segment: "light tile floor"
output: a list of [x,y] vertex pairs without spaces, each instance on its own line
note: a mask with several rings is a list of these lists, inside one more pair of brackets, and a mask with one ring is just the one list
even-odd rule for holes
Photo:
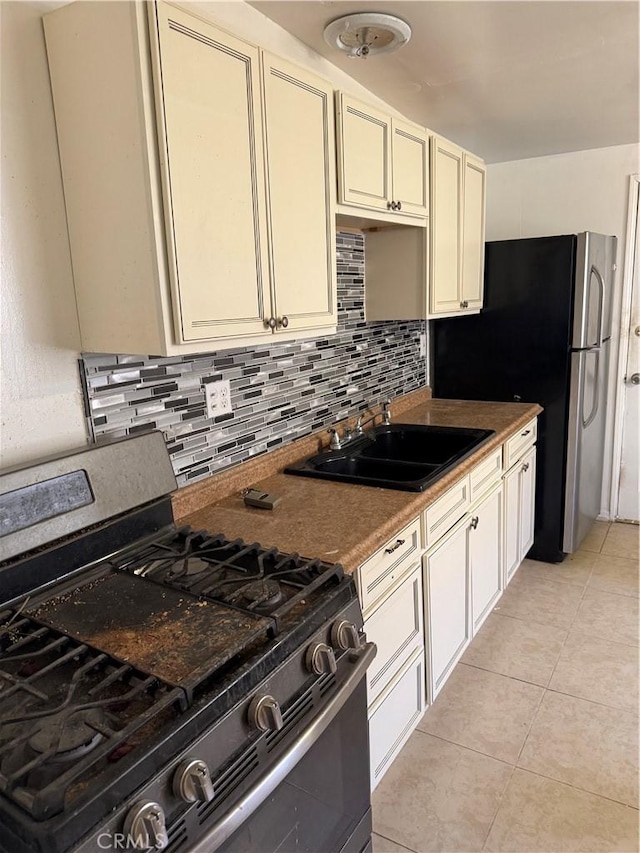
[[638,850],[638,659],[639,529],[635,525],[596,523],[580,550],[558,566],[526,560],[443,688],[373,795],[374,853],[501,851],[505,853],[621,853]]

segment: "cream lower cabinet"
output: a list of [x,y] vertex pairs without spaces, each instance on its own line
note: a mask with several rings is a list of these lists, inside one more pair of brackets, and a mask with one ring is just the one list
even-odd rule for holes
[[338,198],[343,204],[404,215],[426,217],[429,209],[429,134],[424,128],[392,117],[341,92],[337,96],[338,170]]
[[510,581],[533,544],[534,538],[536,459],[536,446],[531,446],[522,452],[521,456],[504,476],[504,508],[505,520],[504,529],[505,583]]
[[[427,507],[420,518],[415,520],[362,564],[356,576],[367,638],[378,645],[378,653],[367,674],[372,789],[376,786],[416,726],[427,705],[433,703],[467,647],[500,598],[506,585],[511,549],[519,562],[533,542],[536,419],[497,448]],[[514,463],[503,477],[503,461]]]
[[431,219],[429,316],[452,316],[479,311],[483,305],[486,169],[482,161],[442,137],[434,136],[431,143]]
[[302,333],[336,326],[335,203],[335,148],[332,86],[178,8],[162,3],[73,3],[44,17],[83,350],[151,354],[181,354],[297,337]]
[[502,594],[504,583],[503,558],[503,518],[504,514],[503,487],[498,485],[472,515],[469,536],[469,558],[470,570],[472,631],[474,636]]
[[470,519],[465,516],[440,542],[427,552],[424,559],[425,623],[425,641],[427,665],[427,700],[430,705],[434,700],[470,641],[471,637],[471,621],[469,613],[469,543]]
[[376,786],[411,733],[425,710],[425,684],[421,547],[420,520],[416,519],[369,558],[358,570],[356,577],[364,618],[364,628],[368,639],[377,644],[377,654],[367,673],[368,710],[370,733],[371,787]]
[[[423,559],[425,620],[425,644],[427,668],[427,700],[431,705],[475,634],[503,592],[503,489],[500,479],[501,470],[494,467],[491,457],[452,488],[425,513],[425,526],[428,532],[442,518],[441,524],[456,523],[428,549]],[[473,484],[477,472],[486,479],[486,470],[494,471],[485,492],[468,510],[461,502],[469,481]]]

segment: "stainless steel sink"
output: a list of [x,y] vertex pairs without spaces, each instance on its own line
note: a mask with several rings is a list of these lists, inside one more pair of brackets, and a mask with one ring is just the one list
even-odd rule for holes
[[489,430],[407,424],[391,424],[377,427],[339,450],[327,451],[285,469],[285,473],[379,487],[421,492],[477,449],[495,433]]

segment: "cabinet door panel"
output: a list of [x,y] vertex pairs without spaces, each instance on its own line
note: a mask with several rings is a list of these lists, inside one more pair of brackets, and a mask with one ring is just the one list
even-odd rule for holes
[[173,8],[159,3],[160,74],[164,112],[164,145],[166,154],[165,189],[169,196],[172,214],[168,233],[173,251],[175,285],[178,292],[183,340],[192,341],[218,336],[263,333],[267,275],[266,248],[261,237],[266,231],[259,95],[259,50]]
[[416,726],[424,711],[424,656],[422,652],[417,652],[370,710],[369,724],[371,788],[375,788]]
[[335,193],[335,162],[332,88],[324,82],[272,56],[263,55],[265,127],[272,284],[274,316],[288,318],[288,329],[329,326],[336,324]]
[[432,200],[431,211],[432,250],[431,257],[431,310],[434,314],[460,311],[461,248],[462,230],[461,202],[462,192],[462,151],[444,140],[434,136],[432,144],[431,173]]
[[469,642],[470,637],[468,611],[468,521],[446,537],[443,542],[425,557],[425,573],[426,603],[425,624],[430,665],[430,694],[427,701],[432,702]]
[[516,466],[504,476],[504,549],[505,577],[506,582],[510,581],[520,563],[520,467]]
[[485,179],[486,171],[483,163],[465,154],[464,164],[462,268],[461,299],[468,302],[468,309],[480,309],[483,303],[484,271],[485,209]]
[[429,141],[427,132],[408,123],[392,119],[392,151],[393,201],[402,203],[401,213],[413,213],[426,216],[428,213],[429,165]]
[[502,541],[503,490],[501,486],[485,500],[474,514],[477,524],[469,531],[469,552],[473,628],[474,634],[488,615],[501,594],[503,585]]
[[387,210],[387,204],[391,199],[391,129],[389,117],[340,93],[339,98],[339,159],[340,163],[339,184],[339,201]]
[[394,677],[398,671],[417,649],[423,647],[423,603],[421,570],[419,564],[414,571],[394,592],[365,622],[364,627],[368,639],[376,644],[378,650],[376,657],[367,671],[368,701],[370,706]]
[[534,537],[535,503],[536,457],[535,446],[530,452],[523,457],[521,470],[520,505],[520,560],[524,559],[533,544]]

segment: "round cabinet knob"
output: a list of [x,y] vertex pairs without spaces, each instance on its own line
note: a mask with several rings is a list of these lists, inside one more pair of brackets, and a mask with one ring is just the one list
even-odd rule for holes
[[127,814],[124,823],[124,833],[128,840],[129,846],[136,850],[163,850],[168,844],[164,811],[160,805],[154,802],[142,801],[133,806]]
[[208,767],[201,759],[188,759],[179,765],[173,777],[173,788],[174,794],[186,803],[199,802],[203,803],[210,802],[214,797],[214,788]]
[[248,714],[249,723],[255,728],[264,732],[281,730],[284,724],[281,711],[278,701],[272,696],[264,694],[254,697],[249,707]]
[[635,373],[631,375],[629,380],[630,384],[636,385],[640,385],[640,373]]
[[470,527],[474,530],[477,529],[479,522],[479,517],[476,516],[471,519]]
[[276,318],[275,317],[271,317],[267,320],[265,320],[265,325],[272,330],[276,328],[277,324]]
[[305,663],[308,670],[317,675],[332,673],[336,672],[337,667],[334,653],[332,648],[325,643],[317,643],[310,646],[307,651],[305,658]]
[[395,202],[389,201],[387,201],[387,209],[395,209]]
[[281,320],[281,324],[283,328],[287,328],[289,324],[288,316],[284,315]]
[[396,208],[397,210],[401,210],[402,208],[402,204],[399,200],[396,204]]
[[331,642],[334,647],[342,650],[355,649],[359,649],[361,645],[361,641],[360,636],[355,625],[347,620],[334,622],[331,629]]

